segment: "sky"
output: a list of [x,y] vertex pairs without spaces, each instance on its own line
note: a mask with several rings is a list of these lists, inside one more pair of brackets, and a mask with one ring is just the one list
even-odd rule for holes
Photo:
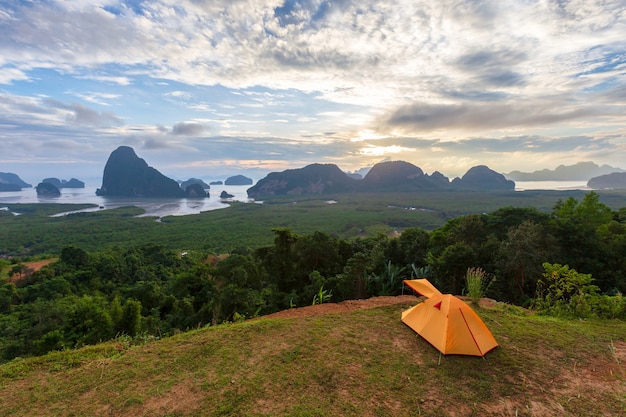
[[387,159],[411,162],[429,174],[438,171],[451,179],[480,164],[499,172],[529,172],[587,161],[626,169],[626,2],[622,0],[496,0],[492,1],[408,0],[300,0],[0,0],[0,172],[12,172],[35,184],[45,177],[100,179],[109,154],[120,145],[130,146],[149,164],[173,179],[217,179],[239,174],[261,179],[267,173],[319,163],[331,163],[351,172]]

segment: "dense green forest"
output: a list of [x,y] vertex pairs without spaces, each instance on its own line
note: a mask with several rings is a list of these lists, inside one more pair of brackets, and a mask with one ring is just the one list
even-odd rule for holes
[[[557,202],[572,198],[580,201],[586,193],[580,190],[562,191],[536,190],[520,192],[474,192],[364,193],[333,195],[311,195],[268,198],[263,204],[231,202],[228,208],[186,216],[169,216],[156,220],[152,217],[137,217],[144,213],[141,208],[133,207],[70,214],[50,217],[64,212],[72,212],[89,206],[54,204],[7,204],[8,210],[0,210],[0,256],[28,257],[48,254],[57,256],[64,247],[73,245],[88,251],[98,251],[115,246],[128,248],[149,243],[155,243],[174,250],[202,250],[217,253],[227,253],[239,247],[255,248],[273,243],[272,228],[288,228],[299,234],[308,234],[319,231],[344,239],[374,236],[380,233],[389,234],[415,227],[430,231],[443,227],[448,221],[463,215],[489,213],[503,207],[534,208],[548,214]],[[626,191],[598,191],[600,201],[615,211],[626,205]],[[12,215],[10,211],[21,215]]]
[[[265,239],[250,239],[266,224],[259,217],[239,223],[239,232],[220,230],[219,222],[211,223],[210,233],[197,222],[206,222],[206,216],[196,216],[192,219],[168,218],[157,224],[154,219],[133,217],[141,211],[135,208],[72,215],[58,220],[40,214],[31,216],[32,229],[19,229],[16,224],[26,221],[5,213],[0,219],[4,229],[2,240],[4,278],[0,282],[0,358],[4,360],[90,344],[118,337],[159,338],[197,327],[249,318],[293,307],[382,295],[396,295],[405,291],[401,280],[425,276],[443,292],[466,295],[468,271],[480,271],[480,289],[487,297],[552,313],[581,317],[626,318],[626,302],[622,296],[626,287],[626,208],[613,209],[601,201],[598,193],[590,192],[578,198],[558,199],[549,210],[511,205],[481,214],[456,215],[437,228],[412,227],[415,216],[441,216],[441,211],[393,209],[384,226],[369,219],[377,216],[394,204],[362,206],[360,218],[341,215],[341,205],[316,202],[298,202],[305,216],[321,218],[331,229],[344,231],[344,235],[323,230],[307,230],[313,226],[305,221],[298,229],[276,202],[276,211],[284,216],[284,225],[265,231]],[[58,256],[58,260],[34,273],[22,261],[45,253]],[[259,205],[241,204],[229,210],[232,217],[247,211],[258,213]],[[184,223],[187,234],[163,233],[162,226],[170,226]],[[222,215],[226,211],[219,210],[210,216]]]

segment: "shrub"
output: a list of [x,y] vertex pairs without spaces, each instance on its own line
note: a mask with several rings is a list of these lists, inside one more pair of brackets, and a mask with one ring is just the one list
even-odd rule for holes
[[466,273],[467,293],[470,298],[475,304],[479,299],[483,297],[487,289],[491,282],[493,282],[488,273],[482,269],[478,267],[468,268]]
[[534,303],[534,307],[543,312],[551,315],[584,318],[594,317],[607,319],[626,318],[626,299],[620,294],[613,296],[598,294],[599,288],[591,284],[593,280],[591,274],[581,274],[565,265],[543,263],[545,271],[542,278],[537,283],[537,297]]
[[323,286],[322,284],[317,294],[313,297],[312,305],[322,304],[326,302],[329,302],[332,296],[332,291],[325,290]]

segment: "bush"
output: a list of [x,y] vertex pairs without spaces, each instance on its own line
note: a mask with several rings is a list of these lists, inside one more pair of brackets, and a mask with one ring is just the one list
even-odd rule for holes
[[480,298],[483,298],[486,291],[491,282],[494,281],[490,277],[488,273],[479,267],[473,268],[468,268],[466,274],[467,291],[467,295],[471,298],[472,302],[476,303]]
[[543,263],[544,269],[543,279],[539,280],[537,286],[537,297],[533,306],[544,313],[557,316],[584,318],[626,319],[626,299],[620,294],[613,296],[598,294],[599,287],[591,284],[593,280],[591,274],[581,274],[565,265]]

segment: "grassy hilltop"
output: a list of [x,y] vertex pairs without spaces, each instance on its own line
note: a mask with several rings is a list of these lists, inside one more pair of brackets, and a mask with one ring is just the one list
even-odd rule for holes
[[0,366],[0,416],[502,416],[617,416],[626,414],[626,324],[620,321],[590,321],[566,320],[534,315],[523,309],[503,304],[485,303],[475,308],[501,345],[483,358],[441,355],[400,321],[400,312],[419,301],[414,296],[399,296],[321,305],[289,310],[264,318],[200,329],[157,341],[117,340],[104,344],[27,359],[18,359]]

